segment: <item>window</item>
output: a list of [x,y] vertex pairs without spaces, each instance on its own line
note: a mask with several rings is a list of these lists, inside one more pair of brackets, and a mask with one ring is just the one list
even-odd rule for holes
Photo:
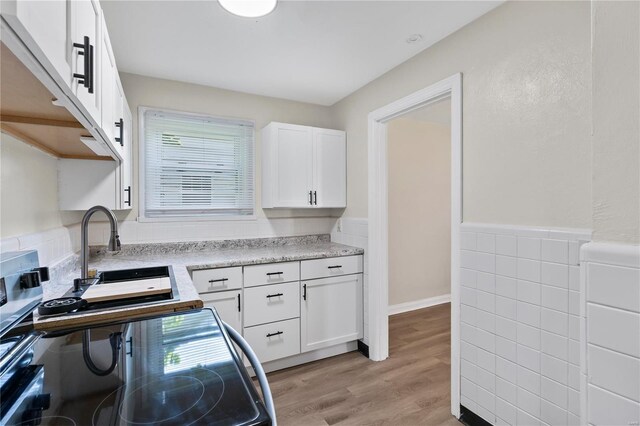
[[224,119],[193,114],[141,109],[143,116],[144,145],[141,153],[144,157],[144,216],[149,218],[199,216],[249,216],[254,214],[254,125],[251,121]]

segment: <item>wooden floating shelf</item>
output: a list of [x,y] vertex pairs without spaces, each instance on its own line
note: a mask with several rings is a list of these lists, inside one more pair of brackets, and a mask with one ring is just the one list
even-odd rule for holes
[[0,43],[0,128],[3,132],[12,136],[21,141],[59,158],[106,160],[113,161],[112,157],[98,156],[79,139],[82,137],[92,137],[90,133],[84,128],[66,108],[54,105],[55,98],[48,90],[21,62],[4,43]]

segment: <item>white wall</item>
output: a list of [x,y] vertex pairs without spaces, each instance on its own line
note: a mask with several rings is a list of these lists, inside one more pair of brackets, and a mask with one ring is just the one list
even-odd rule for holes
[[590,10],[588,2],[507,2],[369,84],[335,105],[333,111],[338,126],[348,133],[348,197],[346,217],[367,217],[367,113],[458,72],[463,72],[463,217],[465,221],[567,227],[591,227],[590,92],[591,79],[590,46]]
[[451,155],[450,126],[444,124],[400,118],[390,122],[387,129],[388,149],[389,267],[389,305],[396,305],[450,294],[451,242],[450,159]]
[[[203,113],[215,116],[241,118],[255,121],[256,137],[256,216],[261,217],[295,217],[340,215],[332,210],[279,210],[269,211],[261,209],[261,155],[260,130],[271,121],[277,121],[311,126],[332,128],[334,123],[328,107],[236,92],[209,87],[124,73],[121,77],[128,102],[133,114],[134,136],[134,164],[138,165],[138,129],[137,110],[139,106],[166,108],[182,111]],[[138,214],[138,205],[126,216],[126,220],[134,220]],[[134,166],[134,188],[138,185],[138,168]]]
[[61,226],[62,222],[58,208],[57,159],[2,132],[0,138],[0,238],[9,237],[42,231]]
[[333,124],[328,107],[247,94],[192,84],[147,77],[126,73],[121,75],[124,88],[133,116],[134,152],[134,188],[139,188],[139,145],[138,106],[165,108],[182,111],[210,114],[214,116],[243,118],[255,121],[256,137],[256,167],[255,174],[256,220],[176,222],[137,223],[139,200],[139,191],[134,195],[135,205],[130,212],[118,214],[121,224],[122,241],[126,243],[176,241],[188,241],[208,239],[266,237],[330,232],[333,222],[330,217],[340,215],[341,210],[324,209],[310,210],[261,210],[261,155],[260,130],[271,121],[277,121],[331,128]]
[[611,2],[597,1],[592,3],[593,27],[593,208],[594,240],[640,243],[640,2]]

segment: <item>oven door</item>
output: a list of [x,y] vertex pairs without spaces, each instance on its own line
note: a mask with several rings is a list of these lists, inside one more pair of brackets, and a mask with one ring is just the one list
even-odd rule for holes
[[18,369],[7,378],[3,377],[1,412],[2,424],[31,425],[39,425],[42,421],[43,411],[49,408],[50,399],[49,394],[43,392],[44,378],[44,368],[40,365],[29,365]]

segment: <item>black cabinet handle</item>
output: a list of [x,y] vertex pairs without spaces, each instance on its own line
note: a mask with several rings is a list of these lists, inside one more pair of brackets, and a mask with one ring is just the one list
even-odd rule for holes
[[120,146],[124,146],[124,139],[123,135],[124,127],[123,118],[120,118],[119,121],[115,122],[115,127],[119,128],[119,137],[114,138],[116,139],[114,140],[122,145]]
[[220,278],[222,279],[217,279],[213,280],[213,279],[208,281],[209,283],[213,283],[222,282],[228,281],[228,278]]
[[303,286],[303,300],[307,301],[307,286],[305,283]]
[[265,297],[270,298],[276,297],[283,296],[283,293],[278,293],[274,294],[268,295]]
[[128,337],[130,338],[126,340],[126,344],[130,345],[129,346],[129,350],[126,351],[126,355],[128,355],[131,357],[133,357],[133,341],[132,343],[133,337]]
[[91,94],[95,93],[94,92],[94,47],[93,45],[89,45],[89,83],[88,92]]
[[266,273],[267,276],[280,275],[284,274],[282,273],[284,272],[269,272],[271,273]]
[[125,201],[125,203],[129,206],[131,206],[131,186],[129,186],[123,190],[127,193],[127,198]]
[[84,85],[83,86],[89,89],[91,86],[91,65],[90,63],[92,59],[91,56],[91,51],[90,40],[88,36],[84,36],[83,43],[73,43],[73,47],[81,50],[77,53],[83,56],[83,74],[78,73],[74,73],[73,77],[79,79],[79,83]]
[[314,203],[312,204],[317,205],[317,191],[313,191],[314,199]]
[[238,312],[241,312],[241,297],[239,293],[237,296],[237,306]]
[[336,265],[332,266],[328,266],[328,269],[333,269],[342,268],[342,265]]
[[313,205],[313,197],[312,193],[313,195],[312,191],[309,191],[309,204],[312,205]]
[[265,336],[268,338],[274,336],[280,335],[284,333],[282,331],[278,331],[274,333],[269,333]]

